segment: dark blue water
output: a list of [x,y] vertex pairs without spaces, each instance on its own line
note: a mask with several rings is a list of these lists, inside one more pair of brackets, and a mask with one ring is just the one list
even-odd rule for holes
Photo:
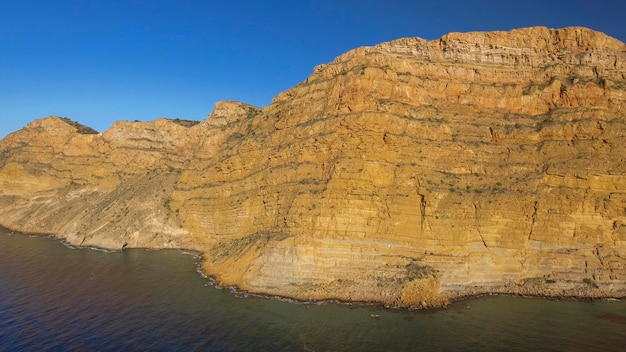
[[178,251],[126,250],[122,252],[108,253],[87,249],[70,249],[57,241],[46,238],[0,234],[0,351],[371,351],[624,351],[626,346],[626,302],[601,301],[595,302],[555,301],[531,298],[493,296],[460,302],[445,310],[421,311],[386,310],[379,307],[359,307],[336,304],[300,304],[259,297],[241,297],[228,290],[215,288],[196,271],[197,257]]

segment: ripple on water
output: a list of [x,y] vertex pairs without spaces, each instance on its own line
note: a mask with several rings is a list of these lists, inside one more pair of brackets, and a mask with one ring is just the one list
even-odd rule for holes
[[202,277],[197,271],[198,256],[177,250],[155,251],[130,250],[108,253],[84,249],[70,249],[58,242],[46,238],[0,235],[0,351],[45,350],[81,351],[90,350],[279,351],[355,351],[462,350],[466,351],[517,350],[620,351],[626,343],[626,302],[591,302],[555,301],[542,299],[499,296],[477,298],[453,304],[449,309],[430,311],[387,310],[377,306],[350,306],[333,303],[307,304],[280,299],[272,299],[214,288],[210,279]]

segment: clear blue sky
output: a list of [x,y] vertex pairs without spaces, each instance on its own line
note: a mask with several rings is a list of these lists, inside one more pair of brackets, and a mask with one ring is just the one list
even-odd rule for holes
[[238,100],[262,107],[267,106],[275,95],[305,79],[317,64],[328,62],[350,49],[403,37],[438,38],[448,32],[498,30],[540,25],[556,28],[567,26],[586,26],[626,41],[626,1],[568,1],[533,0],[515,1],[416,1],[382,0],[257,1],[235,0],[222,1],[200,0],[100,0],[0,0],[0,138],[21,128],[34,119],[52,115],[68,117],[103,132],[116,120],[151,120],[162,117],[202,120],[210,113],[215,102],[221,100]]

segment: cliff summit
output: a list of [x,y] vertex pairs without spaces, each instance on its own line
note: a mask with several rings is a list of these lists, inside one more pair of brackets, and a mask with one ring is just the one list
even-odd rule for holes
[[432,42],[413,37],[356,49],[316,67],[305,81],[282,93],[263,109],[236,102],[219,102],[207,120],[199,122],[165,119],[148,122],[118,122],[101,134],[68,119],[53,117],[37,120],[0,141],[0,225],[19,231],[52,234],[76,245],[115,248],[134,247],[195,249],[203,253],[202,269],[220,283],[251,291],[308,300],[331,299],[380,302],[389,306],[418,307],[438,306],[456,297],[491,292],[584,297],[626,297],[626,44],[601,33],[579,27],[556,29],[537,27],[501,32],[452,33]]

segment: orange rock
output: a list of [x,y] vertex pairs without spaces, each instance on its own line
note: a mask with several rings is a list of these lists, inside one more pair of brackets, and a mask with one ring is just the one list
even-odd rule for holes
[[501,292],[548,295],[626,296],[626,128],[626,45],[601,33],[577,27],[556,30],[536,27],[503,32],[452,33],[433,41],[409,37],[347,52],[332,62],[316,67],[310,78],[277,96],[264,110],[236,102],[220,102],[208,119],[199,123],[164,119],[144,123],[118,122],[103,134],[86,134],[90,129],[56,117],[38,120],[0,142],[0,213],[3,225],[20,231],[52,233],[74,244],[108,247],[190,248],[204,252],[203,269],[221,283],[256,292],[306,299],[333,299],[380,302],[390,306],[431,307],[470,293]]

